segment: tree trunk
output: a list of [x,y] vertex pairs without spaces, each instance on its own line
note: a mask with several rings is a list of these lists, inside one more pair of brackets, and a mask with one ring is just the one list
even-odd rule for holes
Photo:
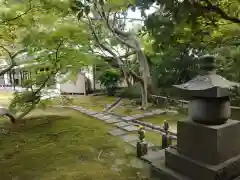
[[144,109],[148,108],[148,88],[151,83],[150,76],[150,74],[149,65],[145,56],[141,50],[137,52],[137,56],[139,63],[140,66],[139,69],[141,75],[143,80],[143,83],[141,83],[142,89],[142,108]]

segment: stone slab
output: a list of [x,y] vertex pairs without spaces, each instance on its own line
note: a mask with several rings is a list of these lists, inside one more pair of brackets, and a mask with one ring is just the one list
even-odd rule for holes
[[135,114],[137,115],[132,115],[133,118],[136,119],[142,118],[146,116],[143,114]]
[[110,119],[110,117],[105,115],[103,115],[96,118],[99,118],[97,119],[104,120],[104,121]]
[[178,152],[194,160],[198,160],[203,162],[209,164],[215,165],[223,162],[240,154],[240,139],[239,141],[240,133],[240,121],[232,120],[228,120],[225,124],[221,125],[209,126],[199,124],[192,121],[178,121],[178,141],[177,146],[178,144]]
[[95,114],[93,114],[92,117],[99,118],[101,116],[97,113]]
[[138,137],[135,135],[124,135],[120,137],[124,142],[129,142],[138,140]]
[[118,136],[126,134],[127,132],[121,129],[117,128],[115,129],[111,129],[113,130],[109,131],[109,135],[110,134],[114,136]]
[[97,113],[96,112],[90,111],[86,111],[85,113],[89,115],[93,115]]
[[148,112],[144,113],[144,115],[145,117],[150,116],[151,116],[155,113],[151,112]]
[[130,116],[126,116],[122,118],[123,120],[130,121],[136,119],[134,117]]
[[152,111],[152,112],[157,115],[163,114],[167,112],[166,111],[159,109],[155,110]]
[[183,155],[178,153],[176,149],[168,148],[165,152],[165,160],[166,166],[189,177],[195,180],[216,180],[216,177],[220,177],[220,179],[229,180],[233,179],[233,177],[237,177],[240,173],[240,155],[233,158],[218,165],[211,165],[203,163],[202,162],[193,160]]
[[118,127],[122,127],[127,126],[130,124],[125,122],[120,122],[113,125],[116,125]]
[[129,132],[137,131],[138,129],[138,127],[134,125],[128,125],[130,126],[126,126],[120,127],[123,129]]
[[112,123],[116,123],[121,121],[121,120],[116,118],[113,118],[105,120],[105,122],[111,124]]

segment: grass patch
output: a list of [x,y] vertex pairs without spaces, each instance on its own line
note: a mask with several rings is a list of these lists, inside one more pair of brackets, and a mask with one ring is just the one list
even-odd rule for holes
[[[121,141],[118,137],[114,137],[106,134],[110,127],[103,122],[94,119],[71,110],[63,109],[50,109],[48,110],[35,110],[23,120],[15,125],[13,125],[8,122],[1,124],[0,143],[0,162],[1,179],[8,180],[17,179],[31,180],[35,179],[42,180],[90,180],[94,179],[103,180],[111,180],[115,179],[120,180],[136,179],[136,173],[139,172],[144,176],[148,175],[141,169],[139,163],[143,164],[135,158],[135,149]],[[9,133],[3,133],[3,128]]]
[[6,106],[8,106],[10,102],[13,97],[13,93],[11,92],[5,91],[1,91],[0,94],[0,106],[8,107]]
[[141,106],[139,104],[139,106],[132,103],[130,99],[123,99],[121,102],[120,106],[119,106],[113,110],[113,114],[114,113],[118,115],[126,116],[130,115],[141,114],[145,112],[151,111],[152,110],[157,108],[155,108],[150,106],[146,111],[140,109]]
[[162,137],[160,133],[151,131],[146,131],[146,138],[145,139],[150,142],[158,146],[160,146],[162,142]]
[[187,117],[185,114],[181,113],[174,113],[168,112],[168,113],[160,115],[153,116],[140,119],[140,121],[143,121],[147,123],[151,123],[155,125],[163,126],[164,120],[167,120],[168,124],[169,122],[170,130],[176,131],[177,123],[177,121],[183,119]]
[[56,98],[54,98],[52,104],[70,105],[72,105],[81,106],[90,110],[99,111],[103,111],[106,106],[106,105],[111,104],[117,99],[115,97],[101,96],[72,96],[68,95],[70,96],[60,96]]

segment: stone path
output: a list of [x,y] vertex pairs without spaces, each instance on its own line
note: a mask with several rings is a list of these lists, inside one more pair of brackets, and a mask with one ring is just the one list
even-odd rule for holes
[[[149,112],[141,114],[133,115],[131,116],[121,117],[105,112],[97,112],[91,111],[82,107],[76,106],[53,106],[56,107],[65,107],[70,108],[95,118],[95,119],[103,121],[109,124],[113,125],[113,127],[108,133],[114,136],[118,136],[125,142],[135,147],[138,139],[137,135],[130,134],[133,132],[137,132],[139,124],[137,120],[135,119],[137,119],[153,115],[157,115],[166,113],[166,111],[160,110],[156,110]],[[157,146],[149,142],[147,142],[149,148],[153,147]],[[152,129],[148,127],[150,126],[146,126],[143,124],[146,128],[147,130],[151,130]],[[154,129],[157,130],[159,129]]]
[[[121,134],[120,130],[122,130],[127,133],[135,132],[138,130],[138,126],[140,125],[144,126],[146,130],[155,131],[159,132],[160,134],[164,134],[164,131],[162,127],[148,123],[140,121],[138,119],[150,116],[164,114],[170,110],[161,110],[159,109],[148,112],[142,113],[144,114],[139,114],[128,116],[122,117],[106,112],[94,112],[79,106],[67,106],[67,107],[81,112],[82,113],[86,114],[99,120],[105,121],[107,123],[117,127],[112,129],[109,133],[113,135],[116,134],[120,133],[119,135],[114,135],[117,136],[122,135],[123,131]],[[173,139],[177,139],[177,130],[175,127],[171,127],[171,131],[169,131],[170,136],[171,135]],[[54,106],[57,107],[64,107],[62,106]],[[129,143],[132,145],[131,141]],[[116,133],[113,132],[117,131],[116,132]]]

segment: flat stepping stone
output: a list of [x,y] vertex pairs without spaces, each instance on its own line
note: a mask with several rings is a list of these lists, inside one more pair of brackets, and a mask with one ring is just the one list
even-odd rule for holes
[[105,120],[111,119],[110,118],[110,117],[102,115],[102,116],[97,117],[98,119],[106,121]]
[[121,139],[125,142],[129,142],[136,141],[138,140],[138,137],[135,135],[123,135],[122,137],[121,135]]
[[95,114],[93,114],[92,117],[99,118],[101,116],[97,113]]
[[163,114],[167,112],[163,110],[158,109],[153,111],[154,113],[160,115],[158,114]]
[[145,115],[143,116],[151,116],[156,114],[153,112],[148,112],[143,114]]
[[138,127],[134,125],[128,125],[130,126],[126,126],[120,127],[123,129],[129,132],[137,131],[138,129]]
[[141,118],[146,116],[143,114],[137,114],[132,116],[135,120],[136,119]]
[[112,123],[116,123],[121,121],[122,120],[115,118],[111,118],[113,119],[109,119],[105,120],[105,122],[111,124]]
[[129,123],[124,122],[120,122],[113,125],[117,125],[115,126],[119,127],[129,126]]
[[121,118],[125,120],[127,121],[130,121],[135,119],[135,118],[131,116],[127,116],[125,117]]
[[106,115],[105,115],[101,117],[102,120],[106,120],[112,118],[110,116]]
[[69,107],[75,110],[80,111],[82,112],[84,109],[77,107]]
[[97,112],[90,111],[86,111],[86,114],[91,115],[97,114],[95,113]]
[[108,132],[110,134],[114,136],[118,136],[126,134],[127,132],[118,128],[116,128]]

